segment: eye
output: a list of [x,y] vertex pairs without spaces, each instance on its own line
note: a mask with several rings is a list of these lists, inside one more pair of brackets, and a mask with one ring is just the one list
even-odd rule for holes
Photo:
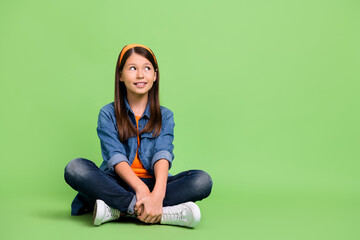
[[135,70],[137,69],[133,66],[129,68],[131,69],[129,70]]
[[148,66],[144,68],[147,70],[151,70],[151,67]]

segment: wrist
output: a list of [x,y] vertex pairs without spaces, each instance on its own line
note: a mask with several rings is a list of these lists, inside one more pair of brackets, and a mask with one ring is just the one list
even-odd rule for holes
[[151,192],[151,195],[158,199],[159,199],[163,200],[165,197],[165,191],[162,191],[155,189]]
[[135,188],[134,187],[134,191],[137,193],[140,193],[149,192],[149,189],[146,184],[141,181],[140,180],[139,184],[137,184]]

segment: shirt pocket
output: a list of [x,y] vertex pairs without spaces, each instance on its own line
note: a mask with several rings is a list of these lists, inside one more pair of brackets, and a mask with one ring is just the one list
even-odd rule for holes
[[156,138],[150,133],[143,133],[140,137],[140,157],[147,157],[150,162],[154,154]]

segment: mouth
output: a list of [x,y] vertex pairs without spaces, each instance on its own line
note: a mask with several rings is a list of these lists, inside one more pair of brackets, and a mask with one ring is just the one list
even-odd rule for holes
[[137,82],[133,84],[136,86],[139,87],[143,87],[148,83],[144,82]]

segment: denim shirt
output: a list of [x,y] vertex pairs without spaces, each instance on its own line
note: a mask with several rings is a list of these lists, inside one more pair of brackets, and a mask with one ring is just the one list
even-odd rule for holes
[[[114,101],[101,108],[98,118],[97,134],[100,140],[103,162],[100,167],[101,170],[108,172],[114,172],[114,167],[121,162],[127,162],[130,166],[134,160],[138,146],[137,135],[130,138],[124,143],[120,142],[114,108]],[[150,174],[154,175],[154,166],[157,161],[161,159],[166,159],[169,163],[169,168],[171,167],[174,156],[173,153],[174,126],[173,111],[161,106],[160,108],[162,117],[162,126],[159,136],[155,137],[152,135],[153,131],[150,133],[144,133],[140,135],[140,144],[138,152],[138,156],[144,167]],[[143,114],[139,120],[139,132],[143,129],[149,120],[150,116],[150,105],[149,102]],[[134,113],[130,107],[126,98],[125,99],[126,110],[132,123],[136,128],[136,121]]]

